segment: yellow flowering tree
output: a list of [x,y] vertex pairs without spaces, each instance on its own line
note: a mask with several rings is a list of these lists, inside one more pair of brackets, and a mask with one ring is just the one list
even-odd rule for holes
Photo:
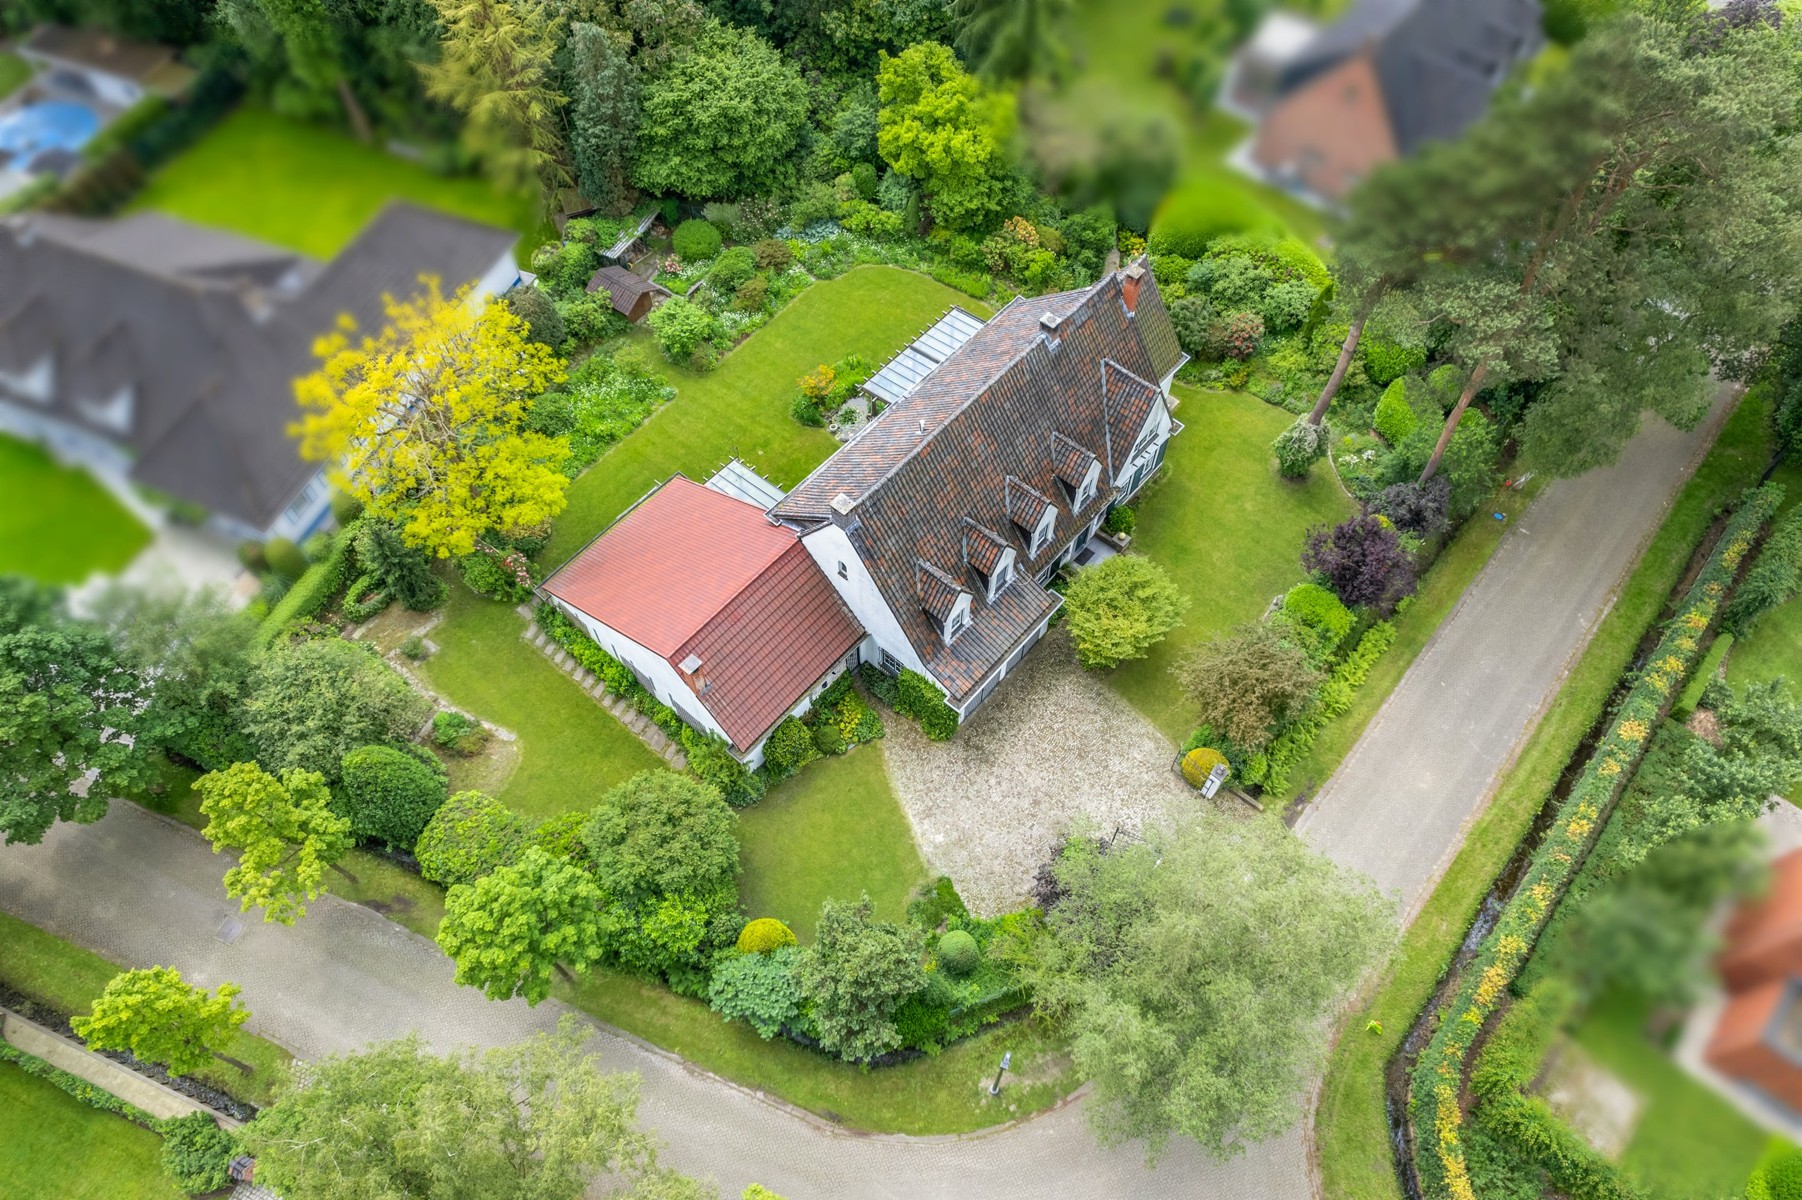
[[348,315],[313,346],[321,366],[294,385],[302,416],[290,429],[299,437],[304,458],[328,463],[334,485],[361,498],[368,513],[398,524],[406,541],[443,557],[469,555],[487,531],[515,532],[541,526],[563,510],[568,479],[560,469],[570,453],[566,439],[530,431],[524,426],[532,398],[564,377],[564,363],[542,344],[531,340],[526,324],[502,304],[473,305],[467,287],[446,298],[436,279],[427,277],[419,293],[404,301],[386,298],[386,324],[378,334],[359,337]]

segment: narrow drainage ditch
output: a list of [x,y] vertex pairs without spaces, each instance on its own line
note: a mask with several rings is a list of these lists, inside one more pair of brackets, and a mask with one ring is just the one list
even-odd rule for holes
[[1650,623],[1598,715],[1566,763],[1556,783],[1526,832],[1486,893],[1461,942],[1430,998],[1418,1013],[1403,1040],[1385,1067],[1385,1110],[1397,1178],[1407,1200],[1425,1200],[1416,1169],[1413,1128],[1409,1115],[1409,1084],[1418,1059],[1437,1028],[1441,1008],[1457,994],[1465,970],[1515,892],[1538,846],[1610,724],[1618,705],[1628,693],[1681,598],[1693,584],[1727,524],[1728,514],[1716,516],[1697,544],[1682,575],[1669,592],[1656,619]]

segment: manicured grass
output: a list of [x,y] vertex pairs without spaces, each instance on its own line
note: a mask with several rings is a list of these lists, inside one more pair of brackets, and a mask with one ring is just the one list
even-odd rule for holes
[[60,465],[39,447],[0,434],[0,574],[23,574],[48,583],[78,583],[95,571],[114,572],[123,568],[150,540],[150,532],[86,471]]
[[[1375,666],[1365,684],[1355,693],[1351,708],[1322,728],[1309,754],[1293,772],[1294,794],[1314,791],[1332,775],[1392,691],[1489,560],[1506,532],[1541,489],[1541,481],[1532,481],[1522,490],[1502,490],[1486,500],[1425,574],[1409,608],[1396,619],[1397,640]],[[1503,511],[1509,520],[1497,523],[1490,514]]]
[[678,471],[700,482],[735,455],[781,486],[792,487],[838,447],[828,432],[800,425],[788,413],[798,378],[815,367],[854,353],[880,364],[956,303],[986,318],[988,308],[916,272],[872,265],[812,286],[705,375],[662,363],[664,374],[677,389],[677,396],[571,485],[567,507],[541,560],[551,567],[566,560],[652,488]]
[[[1600,711],[1644,632],[1657,617],[1715,513],[1757,479],[1770,449],[1764,403],[1754,399],[1738,407],[1695,476],[1686,485],[1616,601],[1447,872],[1407,932],[1375,996],[1347,1013],[1329,1063],[1314,1121],[1324,1194],[1339,1200],[1400,1200],[1384,1109],[1384,1068],[1439,980],[1482,899]],[[1363,1032],[1371,1019],[1382,1022],[1380,1035]]]
[[740,815],[741,902],[750,917],[773,916],[787,923],[804,942],[811,941],[823,900],[854,901],[867,892],[882,920],[903,921],[908,897],[927,875],[908,821],[891,794],[880,742],[855,748],[844,756],[815,761]]
[[49,1082],[29,1075],[12,1063],[0,1061],[0,1195],[65,1200],[179,1200],[184,1195],[161,1170],[161,1138],[121,1117],[86,1105]]
[[1687,1074],[1642,1033],[1648,1013],[1645,1001],[1619,993],[1606,995],[1593,1005],[1573,1035],[1581,1046],[1636,1093],[1644,1105],[1620,1163],[1628,1176],[1661,1200],[1705,1200],[1742,1194],[1747,1178],[1770,1142],[1768,1135],[1725,1100]]
[[497,193],[485,180],[473,177],[447,177],[358,141],[334,129],[281,116],[248,105],[231,114],[195,146],[156,172],[131,205],[240,233],[322,259],[334,257],[390,200],[402,199],[520,232],[525,255],[542,239],[531,200]]
[[477,596],[459,582],[453,584],[446,616],[430,636],[442,648],[419,668],[432,687],[481,718],[518,734],[521,761],[498,798],[535,820],[592,807],[602,792],[639,771],[666,766],[642,741],[521,637],[526,626],[513,607]]
[[1286,481],[1277,475],[1269,445],[1294,417],[1242,393],[1206,392],[1180,385],[1178,417],[1188,428],[1171,442],[1164,469],[1138,500],[1136,531],[1131,548],[1162,564],[1192,603],[1181,626],[1143,658],[1120,666],[1109,681],[1173,742],[1180,742],[1195,727],[1194,713],[1169,669],[1193,646],[1239,623],[1259,618],[1271,598],[1303,580],[1299,557],[1307,529],[1343,519],[1355,510],[1328,470],[1317,467],[1304,481]]
[[[110,980],[125,968],[4,913],[0,913],[0,980],[60,1012],[71,1015],[85,1014]],[[273,1043],[240,1030],[235,1032],[226,1053],[253,1066],[249,1076],[229,1064],[219,1063],[194,1074],[197,1079],[252,1102],[267,1103],[286,1071],[292,1055]]]
[[[628,976],[598,971],[573,986],[559,980],[552,993],[598,1018],[654,1043],[746,1087],[762,1090],[855,1129],[921,1135],[964,1133],[988,1127],[1046,1108],[1078,1085],[1061,1044],[1032,1020],[1003,1022],[938,1054],[893,1067],[866,1069],[835,1061],[779,1037],[765,1043],[744,1023],[726,1023],[700,1001],[676,996],[665,988]],[[990,1100],[986,1087],[1004,1050],[1014,1055],[1002,1097]]]
[[1736,687],[1751,683],[1761,683],[1782,676],[1793,690],[1802,689],[1802,598],[1797,598],[1763,615],[1748,634],[1734,643],[1728,663],[1728,681]]
[[0,51],[0,98],[7,96],[24,84],[31,76],[33,69],[25,60],[10,52]]

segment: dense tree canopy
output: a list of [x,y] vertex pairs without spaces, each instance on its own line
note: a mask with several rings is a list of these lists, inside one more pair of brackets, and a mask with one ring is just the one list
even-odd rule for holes
[[408,300],[389,300],[384,328],[359,340],[348,321],[316,342],[321,368],[295,382],[302,416],[297,426],[303,457],[329,464],[335,485],[363,500],[370,515],[398,523],[407,542],[443,557],[470,555],[489,530],[512,533],[540,526],[562,511],[569,479],[560,469],[569,452],[568,441],[527,430],[530,399],[563,378],[563,365],[546,346],[528,339],[526,325],[503,304],[470,305],[466,289],[448,297],[429,279],[421,293]]
[[598,909],[603,895],[588,873],[566,859],[554,858],[541,849],[531,846],[512,864],[500,866],[471,884],[454,887],[447,896],[445,915],[437,935],[438,944],[457,965],[456,982],[481,988],[490,999],[503,1000],[522,995],[533,1006],[548,996],[553,972],[559,964],[583,971],[600,959],[602,951]]
[[249,1013],[233,1001],[242,989],[224,982],[212,993],[188,984],[176,969],[160,966],[123,972],[112,979],[85,1016],[73,1017],[70,1027],[94,1050],[128,1051],[140,1061],[164,1065],[172,1076],[188,1075],[208,1065],[229,1046],[233,1032],[248,1019]]
[[637,1094],[634,1076],[604,1074],[596,1057],[583,1050],[592,1029],[568,1016],[553,1035],[539,1034],[519,1046],[442,1058],[427,1052],[416,1036],[296,1067],[296,1084],[242,1131],[246,1150],[257,1158],[257,1181],[290,1200],[391,1200],[399,1195],[424,1200],[569,1200],[603,1177],[612,1194],[659,1196],[668,1200],[699,1200],[708,1193],[657,1165],[653,1141],[635,1128]]
[[606,212],[617,211],[627,200],[636,144],[640,79],[638,70],[629,57],[630,37],[579,21],[570,28],[568,86],[571,99],[569,143],[577,185],[583,197]]
[[641,772],[603,794],[583,833],[599,885],[611,899],[632,902],[678,894],[711,895],[734,887],[738,866],[737,818],[715,787],[683,774],[661,769]]
[[798,973],[800,989],[825,1049],[851,1060],[867,1059],[894,1049],[902,1043],[893,1018],[900,1001],[927,985],[922,962],[924,934],[916,928],[876,920],[867,894],[856,904],[828,900],[823,907],[813,944],[800,958]]
[[410,739],[431,713],[432,705],[365,644],[329,637],[277,643],[262,654],[253,672],[250,697],[244,705],[244,729],[258,749],[258,761],[271,769],[298,768],[318,772],[328,780],[337,780],[345,755],[364,746]]
[[895,170],[919,182],[935,221],[952,229],[976,228],[1001,215],[1003,184],[1011,166],[1010,145],[1015,129],[1015,103],[1010,94],[989,90],[963,70],[948,47],[935,43],[920,43],[895,56],[882,55],[878,76],[880,154]]
[[644,85],[633,181],[648,192],[726,199],[769,193],[786,181],[808,114],[807,90],[796,68],[752,31],[710,21],[691,51]]
[[1128,659],[1141,658],[1179,623],[1189,603],[1158,563],[1138,555],[1117,555],[1078,573],[1065,593],[1065,618],[1081,664],[1089,668],[1111,668]]
[[0,829],[7,843],[37,844],[55,820],[97,821],[105,814],[109,797],[142,776],[144,748],[132,742],[139,708],[149,696],[145,680],[100,628],[68,617],[59,594],[17,577],[0,576]]
[[1339,997],[1375,962],[1393,936],[1392,909],[1366,880],[1342,873],[1276,822],[1232,820],[1192,809],[1176,824],[1148,827],[1141,843],[1116,839],[1104,850],[1092,837],[1069,840],[1053,868],[1063,896],[1046,915],[1047,927],[1026,967],[1038,1011],[1070,1036],[1077,1068],[1097,1089],[1087,1111],[1105,1143],[1143,1138],[1154,1155],[1173,1133],[1192,1137],[1209,1153],[1223,1158],[1284,1130],[1298,1118],[1306,1081],[1325,1056],[1322,1023]]
[[201,777],[193,786],[201,797],[200,813],[208,819],[203,832],[215,851],[237,850],[238,862],[226,871],[223,882],[227,895],[241,900],[241,910],[264,906],[266,921],[292,925],[322,890],[324,873],[353,846],[349,820],[331,811],[329,793],[319,773],[288,768],[277,777],[246,761]]
[[1280,723],[1298,715],[1314,702],[1323,675],[1303,648],[1287,637],[1280,624],[1256,622],[1240,626],[1197,647],[1185,660],[1172,668],[1199,711],[1199,721],[1247,750],[1264,746]]

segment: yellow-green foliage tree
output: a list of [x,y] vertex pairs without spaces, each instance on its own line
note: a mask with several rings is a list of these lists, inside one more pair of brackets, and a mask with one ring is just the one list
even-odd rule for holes
[[209,820],[203,832],[216,853],[229,848],[239,852],[239,863],[226,872],[223,882],[228,895],[241,900],[241,911],[261,904],[265,909],[265,920],[290,925],[305,912],[304,903],[318,898],[325,871],[351,848],[350,820],[332,813],[323,777],[317,772],[294,769],[284,770],[278,780],[253,763],[240,763],[202,777],[193,784],[202,797],[201,811]]
[[163,1064],[172,1075],[187,1075],[206,1066],[215,1058],[227,1058],[223,1053],[235,1030],[247,1020],[250,1013],[232,999],[242,990],[232,983],[221,983],[214,993],[188,984],[176,969],[160,966],[123,972],[112,979],[86,1016],[73,1017],[70,1027],[95,1051],[127,1051],[142,1061]]
[[568,479],[559,469],[570,453],[566,439],[529,431],[524,426],[532,398],[564,377],[564,364],[549,348],[530,339],[526,324],[501,304],[472,307],[467,287],[445,298],[436,279],[426,278],[420,293],[405,301],[388,300],[386,325],[376,336],[358,338],[348,316],[313,347],[322,365],[294,385],[303,416],[294,427],[305,458],[328,463],[336,486],[362,499],[367,513],[398,524],[406,541],[443,557],[469,555],[488,531],[514,532],[539,527],[563,510]]
[[882,157],[897,171],[920,182],[935,221],[952,229],[972,229],[1001,214],[1004,181],[1011,166],[1008,148],[1015,130],[1016,106],[1011,93],[989,90],[962,69],[949,47],[925,41],[891,57],[884,52],[878,72],[879,121],[878,146]]

